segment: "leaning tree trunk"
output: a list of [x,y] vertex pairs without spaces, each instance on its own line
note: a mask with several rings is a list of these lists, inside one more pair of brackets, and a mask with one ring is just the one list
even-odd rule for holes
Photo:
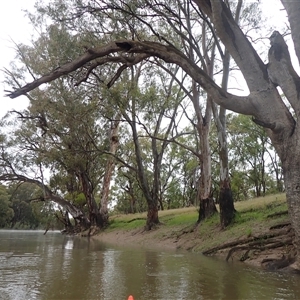
[[149,184],[143,163],[142,154],[139,141],[136,125],[135,118],[135,114],[133,111],[133,121],[131,121],[125,112],[123,115],[130,125],[132,130],[136,158],[137,168],[137,176],[139,184],[147,203],[148,208],[147,219],[145,227],[146,230],[150,230],[155,225],[159,224],[158,213],[158,199],[152,195],[151,190],[150,192]]
[[89,179],[86,173],[83,171],[84,172],[80,172],[79,176],[82,186],[83,192],[85,196],[89,214],[90,226],[93,226],[101,228],[104,226],[104,223],[97,206],[97,204],[94,197],[92,184]]
[[[300,131],[300,125],[299,121],[300,113],[300,78],[294,69],[291,60],[288,48],[282,36],[276,30],[270,38],[271,43],[271,47],[269,51],[269,55],[268,74],[273,83],[280,86],[293,111],[295,118],[293,121],[291,131],[285,134],[281,134],[274,131],[270,136],[273,143],[281,160],[283,168],[283,173],[286,190],[288,209],[291,221],[295,234],[294,244],[297,251],[297,266],[300,270],[300,153],[299,149]],[[299,15],[300,7],[299,1],[289,1],[291,2],[281,1],[285,4],[289,17],[292,31],[292,35],[295,45],[296,53],[300,63],[300,41],[296,37],[300,38],[300,26],[292,20],[294,15],[292,10],[297,10]]]
[[79,224],[81,228],[86,229],[90,226],[90,221],[82,210],[60,196],[52,192],[50,188],[42,182],[38,180],[29,178],[25,176],[16,174],[11,175],[3,174],[0,176],[0,180],[5,180],[27,182],[33,184],[34,184],[39,187],[43,191],[44,195],[44,201],[51,201],[55,203],[59,206],[65,209],[74,219]]

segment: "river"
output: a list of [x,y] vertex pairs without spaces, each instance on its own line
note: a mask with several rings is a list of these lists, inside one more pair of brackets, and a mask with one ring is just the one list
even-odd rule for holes
[[129,295],[133,295],[134,300],[149,300],[164,299],[168,300],[187,299],[205,299],[209,300],[218,299],[300,299],[300,276],[268,272],[237,263],[227,263],[219,259],[205,257],[199,254],[167,251],[158,251],[132,248],[123,248],[106,245],[94,239],[64,236],[57,232],[49,232],[45,235],[40,231],[26,231],[0,230],[0,299],[10,300],[57,299],[80,299],[127,300]]

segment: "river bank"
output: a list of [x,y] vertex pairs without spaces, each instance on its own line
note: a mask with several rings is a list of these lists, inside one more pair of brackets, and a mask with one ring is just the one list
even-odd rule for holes
[[228,261],[237,261],[270,270],[294,271],[293,259],[295,254],[292,243],[293,233],[290,226],[286,209],[285,194],[268,197],[253,199],[235,204],[237,215],[234,224],[222,231],[219,224],[219,219],[217,215],[195,227],[195,221],[198,213],[196,208],[190,208],[160,212],[161,224],[152,230],[144,231],[145,214],[119,215],[111,217],[111,226],[94,237],[106,243],[123,246],[151,248],[170,250],[189,251],[219,256]]

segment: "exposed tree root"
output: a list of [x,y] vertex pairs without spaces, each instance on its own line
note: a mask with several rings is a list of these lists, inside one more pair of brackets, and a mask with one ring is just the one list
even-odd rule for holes
[[271,214],[266,217],[268,218],[278,217],[284,215],[288,215],[288,210],[284,210],[286,211],[283,211]]
[[129,223],[136,221],[141,220],[147,221],[146,220],[146,218],[132,218],[134,219],[130,219],[130,220],[126,222]]
[[[291,245],[292,243],[292,239],[287,239],[282,241],[278,239],[278,240],[275,241],[271,241],[270,244],[265,245],[265,243],[264,242],[264,246],[257,246],[252,244],[252,245],[249,244],[248,246],[240,247],[235,247],[230,249],[226,258],[226,261],[230,260],[229,259],[235,251],[240,250],[247,250],[247,254],[243,254],[240,260],[242,261],[246,260],[245,256],[247,255],[248,256],[249,251],[252,250],[258,250],[263,251],[269,249],[273,249],[284,246]],[[254,244],[262,243],[259,241]]]
[[278,230],[275,232],[264,234],[258,236],[254,236],[247,238],[227,243],[221,245],[207,250],[203,252],[204,255],[208,255],[213,254],[218,251],[221,250],[226,249],[240,245],[248,244],[255,241],[259,241],[259,243],[261,243],[265,240],[267,240],[271,238],[283,235],[286,235],[289,230],[283,229],[285,230]]
[[269,232],[258,236],[254,236],[247,238],[223,244],[213,248],[207,250],[202,253],[205,255],[209,255],[214,254],[222,250],[228,250],[226,261],[230,259],[236,259],[241,261],[245,261],[252,258],[250,257],[259,253],[265,253],[271,249],[281,249],[282,252],[286,252],[284,253],[281,258],[268,258],[262,259],[261,264],[269,270],[275,270],[280,269],[286,267],[295,261],[295,253],[293,245],[294,233],[290,225],[290,223],[286,222],[271,227]]
[[292,224],[289,222],[283,222],[285,223],[281,223],[270,227],[270,230],[283,228],[284,227],[289,226]]
[[284,255],[279,259],[263,259],[261,263],[265,266],[266,269],[271,270],[275,270],[273,271],[287,267],[291,264],[295,262],[295,257],[294,257],[290,255],[286,256]]

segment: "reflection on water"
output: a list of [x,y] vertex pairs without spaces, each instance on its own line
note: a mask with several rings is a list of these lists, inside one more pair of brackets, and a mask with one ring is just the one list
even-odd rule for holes
[[225,263],[224,261],[205,257],[201,255],[174,252],[149,251],[133,249],[111,247],[91,239],[70,237],[63,236],[59,233],[48,232],[45,237],[42,232],[26,231],[0,231],[0,299],[10,300],[45,299],[99,299],[110,300],[127,299],[128,295],[132,294],[135,300],[144,299],[190,299],[295,299],[299,299],[300,291],[300,277],[295,275],[278,274],[250,268],[242,264]]

